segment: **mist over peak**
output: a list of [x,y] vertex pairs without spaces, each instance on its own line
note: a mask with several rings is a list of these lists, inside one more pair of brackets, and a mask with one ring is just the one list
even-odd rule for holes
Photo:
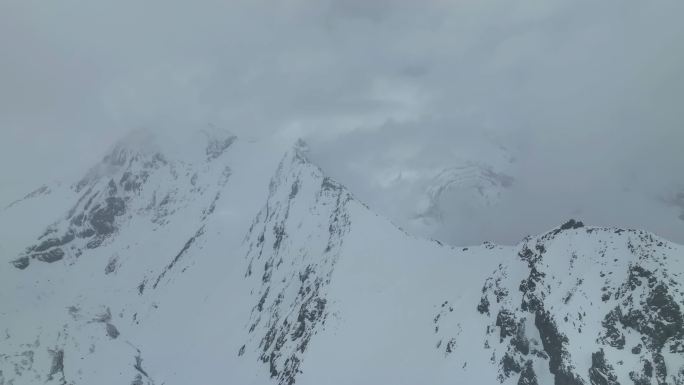
[[297,385],[344,384],[621,385],[684,384],[684,108],[683,0],[479,0],[475,1],[409,0],[211,0],[79,1],[0,0],[0,385],[179,385],[194,384]]
[[227,130],[210,125],[206,127],[170,132],[162,128],[142,128],[130,131],[117,141],[106,157],[116,157],[116,153],[123,152],[138,154],[146,156],[157,154],[177,160],[195,161],[215,157],[217,153],[237,140],[237,136]]

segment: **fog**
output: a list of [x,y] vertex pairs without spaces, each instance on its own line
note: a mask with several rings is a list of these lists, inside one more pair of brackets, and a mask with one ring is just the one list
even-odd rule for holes
[[[440,1],[338,0],[316,1],[120,1],[116,2],[4,0],[0,1],[0,206],[51,180],[75,178],[97,161],[111,144],[131,130],[147,127],[173,134],[210,125],[225,128],[248,140],[274,137],[287,142],[301,137],[310,144],[311,158],[382,215],[413,232],[459,245],[485,241],[514,243],[526,235],[542,232],[574,216],[588,224],[648,229],[677,242],[684,243],[684,110],[683,2],[679,1]],[[492,203],[474,205],[457,192],[440,197],[440,217],[426,223],[414,220],[427,190],[440,170],[465,164],[484,164],[514,180]]]

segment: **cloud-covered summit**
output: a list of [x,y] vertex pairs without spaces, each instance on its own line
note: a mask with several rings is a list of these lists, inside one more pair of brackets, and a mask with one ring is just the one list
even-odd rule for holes
[[[410,183],[404,188],[388,188],[388,181],[400,174],[404,180],[427,181],[444,169],[458,166],[484,154],[495,171],[516,175],[515,192],[497,212],[509,215],[515,223],[492,222],[490,213],[475,213],[467,221],[480,227],[467,240],[492,239],[505,242],[542,231],[575,212],[592,223],[631,227],[644,227],[677,241],[682,234],[679,208],[665,203],[682,191],[684,116],[679,105],[684,90],[681,17],[684,4],[673,0],[647,3],[635,1],[521,1],[488,0],[475,2],[326,0],[318,2],[204,1],[189,3],[169,1],[98,3],[9,0],[0,4],[0,42],[5,60],[0,63],[0,171],[5,179],[0,188],[0,202],[10,202],[66,170],[78,176],[128,130],[147,126],[176,133],[210,124],[228,128],[244,139],[271,138],[289,143],[301,136],[309,142],[317,162],[369,202],[401,222],[406,207],[414,207],[425,193],[425,183]],[[453,211],[434,235],[452,242],[464,241],[461,223],[447,219],[463,211],[446,203],[445,209]],[[499,168],[499,157],[516,160]]]

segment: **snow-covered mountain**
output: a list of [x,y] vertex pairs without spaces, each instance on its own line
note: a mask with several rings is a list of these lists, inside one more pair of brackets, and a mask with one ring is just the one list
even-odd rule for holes
[[356,199],[354,195],[307,159],[306,146],[300,142],[286,149],[274,143],[243,141],[226,132],[214,130],[193,135],[179,145],[167,144],[140,132],[120,143],[79,182],[42,187],[0,212],[0,249],[6,261],[0,272],[0,384],[362,384],[684,384],[684,248],[644,231],[588,227],[574,220],[510,248],[487,243],[476,247],[455,248],[409,235]]

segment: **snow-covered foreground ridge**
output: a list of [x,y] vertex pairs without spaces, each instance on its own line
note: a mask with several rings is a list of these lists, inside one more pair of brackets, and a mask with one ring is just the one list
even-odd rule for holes
[[684,384],[684,248],[642,231],[587,227],[575,220],[509,248],[490,244],[457,249],[408,235],[358,201],[349,191],[307,160],[303,142],[287,150],[268,143],[248,143],[216,129],[189,138],[179,150],[137,135],[117,146],[81,180],[71,185],[47,185],[0,212],[0,251],[7,262],[0,267],[0,384],[415,384]]

